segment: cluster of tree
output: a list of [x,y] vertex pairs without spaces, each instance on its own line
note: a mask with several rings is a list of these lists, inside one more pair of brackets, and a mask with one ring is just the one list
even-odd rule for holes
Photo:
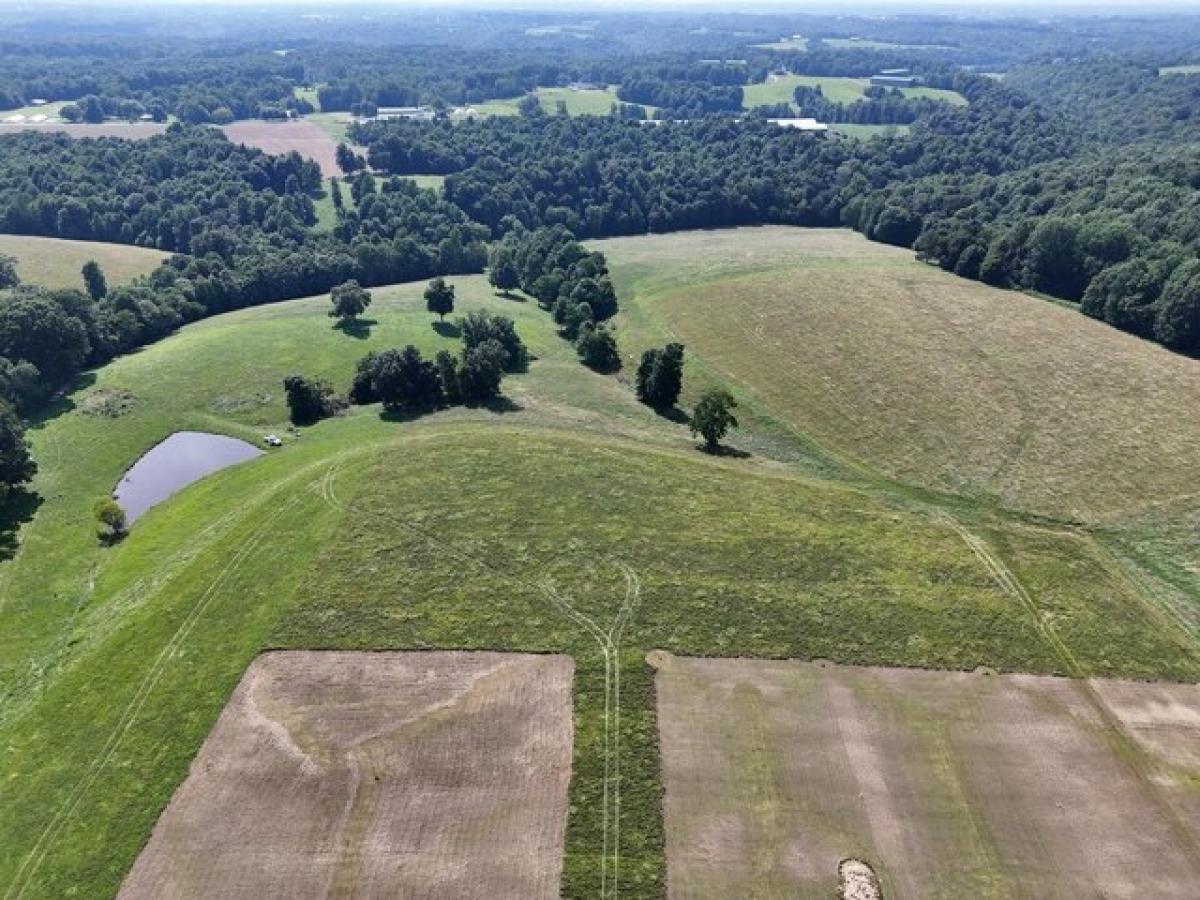
[[528,353],[509,318],[476,311],[458,321],[464,346],[458,357],[442,350],[431,360],[424,359],[418,349],[411,345],[403,349],[372,352],[358,362],[350,392],[350,401],[356,404],[382,403],[388,411],[412,413],[426,411],[449,405],[488,403],[500,395],[502,380],[506,372],[519,371],[527,365]]
[[519,222],[509,221],[503,238],[492,246],[489,261],[489,280],[499,290],[508,291],[518,288],[536,299],[542,308],[550,311],[563,337],[573,342],[582,362],[597,371],[608,372],[620,368],[620,357],[614,332],[603,323],[617,313],[617,300],[603,253],[586,250],[565,227],[557,226],[527,231]]
[[820,86],[810,87],[801,85],[794,90],[794,100],[802,116],[814,117],[824,122],[858,124],[909,124],[937,109],[940,101],[924,97],[908,98],[899,90],[876,87],[868,88],[863,99],[848,103],[831,101],[825,97]]
[[347,406],[346,401],[338,395],[328,381],[295,374],[285,378],[283,382],[284,391],[292,422],[297,425],[310,425],[322,419],[335,415]]
[[0,231],[87,240],[112,241],[198,255],[214,251],[227,258],[242,250],[252,251],[255,237],[268,235],[277,243],[302,243],[316,217],[310,195],[321,186],[319,166],[297,154],[271,155],[230,142],[215,129],[172,127],[167,134],[139,141],[105,138],[75,140],[62,134],[18,133],[4,136],[0,164]]
[[[5,152],[0,155],[0,231],[123,242],[180,251],[147,277],[109,290],[98,270],[83,273],[89,294],[28,290],[6,310],[13,316],[27,312],[73,345],[78,332],[88,337],[82,351],[57,354],[57,362],[25,356],[8,357],[34,363],[41,397],[66,383],[82,365],[98,365],[119,354],[164,336],[187,321],[249,305],[323,293],[353,278],[367,286],[483,269],[487,228],[470,222],[464,211],[403,179],[387,179],[377,191],[374,179],[363,174],[355,210],[343,209],[333,233],[314,233],[311,193],[320,186],[316,165],[295,155],[271,156],[229,142],[218,132],[205,128],[173,128],[166,135],[138,142],[110,138],[74,140],[61,135],[16,134],[2,138]],[[59,327],[64,316],[78,325]]]
[[1122,144],[1138,141],[1194,142],[1200,138],[1200,79],[1187,76],[1160,75],[1158,60],[1143,60],[1114,56],[1023,65],[1006,74],[1005,84],[1068,120],[1092,142]]
[[187,123],[224,123],[235,119],[283,117],[289,110],[300,113],[313,111],[312,104],[295,96],[295,89],[303,80],[303,65],[260,50],[225,52],[219,61],[206,54],[173,47],[169,54],[153,53],[119,42],[86,48],[41,46],[32,52],[0,54],[0,110],[25,106],[35,99],[75,101],[64,108],[63,118],[95,123],[108,118],[136,119],[144,114],[163,122],[172,114]]
[[[905,232],[900,243],[911,243],[923,258],[959,275],[1002,286],[1032,289],[1083,304],[1083,311],[1114,326],[1187,353],[1200,352],[1188,329],[1176,325],[1180,312],[1194,303],[1186,275],[1173,279],[1176,270],[1184,270],[1200,253],[1200,233],[1195,226],[1200,210],[1200,152],[1180,144],[1165,158],[1157,148],[1102,148],[1083,155],[997,176],[938,176],[883,188],[865,198],[862,210],[888,229]],[[1200,310],[1192,305],[1194,319],[1200,322]]]
[[635,78],[624,82],[618,87],[617,96],[626,103],[659,107],[658,116],[662,118],[695,118],[713,113],[741,111],[743,102],[743,88],[739,85],[717,85],[687,81],[669,81],[647,78]]

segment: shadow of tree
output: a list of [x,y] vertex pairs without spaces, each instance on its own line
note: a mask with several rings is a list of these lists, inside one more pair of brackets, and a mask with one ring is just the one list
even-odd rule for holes
[[365,339],[370,337],[371,327],[379,323],[374,319],[353,319],[355,320],[339,321],[333,325],[334,330],[339,330],[351,337],[358,339]]
[[652,407],[655,413],[659,416],[677,424],[687,425],[690,419],[687,413],[683,410],[675,406],[669,407]]
[[498,415],[521,411],[525,407],[506,396],[502,395],[481,404],[473,404],[472,408],[483,409],[487,411]]
[[10,490],[0,506],[0,560],[6,561],[12,559],[19,547],[18,534],[21,526],[30,521],[44,500],[39,494],[29,491],[21,486]]
[[441,336],[447,338],[457,338],[461,337],[462,332],[460,327],[455,322],[435,321],[432,325],[433,330]]
[[703,444],[696,445],[700,451],[712,456],[740,459],[747,459],[753,455],[749,452],[741,449],[726,445],[721,445],[711,448]]

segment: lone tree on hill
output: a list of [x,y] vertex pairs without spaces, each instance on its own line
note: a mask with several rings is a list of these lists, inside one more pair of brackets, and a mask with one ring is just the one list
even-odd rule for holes
[[106,296],[108,291],[106,279],[98,263],[90,259],[82,268],[82,275],[87,292],[94,301],[98,301]]
[[125,512],[111,497],[103,497],[96,502],[93,508],[96,524],[97,536],[102,540],[108,542],[115,541],[125,534],[127,525]]
[[668,409],[677,402],[682,386],[682,373],[684,346],[678,343],[670,343],[661,349],[650,349],[643,354],[636,375],[636,388],[638,399],[644,403],[657,409]]
[[427,311],[437,314],[443,322],[446,315],[454,310],[455,290],[452,285],[448,285],[442,277],[435,277],[429,284],[424,293]]
[[329,315],[338,319],[340,325],[352,323],[363,313],[370,304],[372,299],[369,291],[361,287],[356,280],[351,280],[333,288],[331,295],[332,308]]
[[738,422],[731,410],[738,405],[728,392],[720,390],[710,390],[703,395],[697,404],[689,421],[689,426],[693,435],[700,434],[705,442],[705,449],[710,452],[715,451],[730,427],[738,427]]

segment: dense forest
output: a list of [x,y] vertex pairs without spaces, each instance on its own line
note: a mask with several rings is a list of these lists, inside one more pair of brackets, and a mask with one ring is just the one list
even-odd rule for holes
[[[1041,292],[1078,304],[1084,313],[1187,354],[1200,354],[1200,153],[1196,149],[1200,78],[1159,75],[1159,64],[1190,62],[1188,43],[1144,22],[1127,28],[1124,54],[1110,25],[1090,20],[1074,31],[1036,30],[1046,54],[1074,47],[1070,60],[993,53],[1009,71],[1003,81],[970,71],[962,53],[981,61],[998,36],[1022,33],[1016,23],[923,26],[921,47],[902,46],[910,25],[893,22],[892,44],[872,49],[821,40],[853,36],[885,40],[878,22],[805,19],[808,48],[777,51],[756,44],[800,31],[799,19],[764,19],[734,37],[732,16],[712,17],[713,29],[671,42],[685,19],[663,16],[650,53],[616,20],[601,18],[569,39],[534,15],[449,13],[447,23],[494,23],[497,34],[521,35],[507,45],[483,43],[471,55],[447,51],[443,24],[414,32],[405,47],[365,39],[336,43],[315,37],[257,45],[191,41],[181,51],[161,36],[137,44],[115,36],[34,41],[36,18],[15,24],[0,51],[0,108],[14,108],[35,99],[74,101],[80,118],[177,118],[164,135],[142,141],[13,132],[0,137],[0,232],[138,244],[174,254],[150,276],[110,290],[54,291],[23,284],[0,259],[0,435],[11,482],[28,476],[11,410],[26,414],[80,372],[203,316],[244,306],[324,292],[353,279],[363,286],[489,269],[498,289],[523,289],[544,305],[587,363],[603,369],[617,360],[608,320],[617,302],[602,259],[577,244],[583,238],[766,223],[854,227],[869,238],[915,249],[922,259],[968,278]],[[318,228],[315,203],[326,189],[316,165],[294,153],[276,157],[232,143],[202,123],[389,105],[428,104],[437,110],[579,82],[616,86],[613,116],[548,115],[530,100],[518,116],[356,123],[348,136],[364,148],[370,172],[352,171],[335,190],[336,223]],[[853,102],[833,102],[818,87],[798,87],[790,103],[744,111],[746,89],[778,72],[862,77],[889,67],[910,69],[929,86],[954,89],[969,101],[963,108],[875,87]],[[907,134],[850,141],[781,128],[766,119],[798,113],[834,123],[911,126]],[[446,175],[440,195],[401,177],[414,174]]]

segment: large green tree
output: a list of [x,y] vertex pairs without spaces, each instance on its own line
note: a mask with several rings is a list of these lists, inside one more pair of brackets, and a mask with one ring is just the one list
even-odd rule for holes
[[684,353],[684,345],[672,342],[661,349],[651,349],[644,352],[636,374],[636,390],[639,400],[657,409],[668,409],[677,402],[682,386],[682,372]]
[[454,310],[455,292],[454,286],[447,284],[443,277],[438,277],[431,280],[424,293],[427,311],[438,315],[443,322],[446,315]]
[[689,426],[693,435],[699,434],[703,437],[706,449],[710,451],[716,450],[729,429],[738,426],[738,422],[732,411],[738,405],[733,397],[726,391],[714,389],[705,393],[698,402],[689,421]]
[[0,401],[0,501],[4,500],[11,488],[29,482],[36,473],[37,469],[25,437],[23,425],[9,404]]
[[332,308],[328,314],[336,319],[343,325],[352,323],[365,312],[372,300],[370,292],[360,286],[357,280],[350,280],[334,287],[331,292],[331,298]]

